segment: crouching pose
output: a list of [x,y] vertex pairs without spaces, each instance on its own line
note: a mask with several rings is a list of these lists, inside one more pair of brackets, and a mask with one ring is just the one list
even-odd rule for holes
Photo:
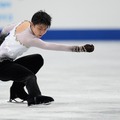
[[[26,56],[22,57],[18,57],[21,55],[31,47],[36,47],[48,50],[64,51],[79,52],[90,52],[94,51],[94,46],[89,44],[88,44],[81,46],[75,45],[77,46],[58,44],[54,43],[46,42],[40,39],[47,31],[47,30],[51,25],[51,16],[46,13],[47,12],[41,11],[37,11],[32,17],[31,21],[27,21],[27,20],[21,22],[17,24],[13,24],[9,26],[3,28],[2,32],[1,33],[1,39],[0,44],[1,42],[0,49],[0,80],[5,81],[7,81],[12,80],[13,82],[12,86],[10,88],[10,101],[14,100],[18,98],[22,99],[23,101],[27,101],[28,105],[29,106],[37,104],[48,103],[54,101],[53,97],[42,95],[42,94],[37,83],[37,79],[36,74],[44,64],[44,60],[42,56],[39,54],[33,54]],[[25,86],[27,90],[27,93],[24,88]],[[3,41],[4,37],[6,39]],[[3,35],[7,34],[7,36]]]

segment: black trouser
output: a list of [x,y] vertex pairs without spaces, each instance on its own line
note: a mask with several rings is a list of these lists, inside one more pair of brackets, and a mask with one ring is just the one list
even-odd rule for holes
[[43,66],[44,61],[41,55],[37,54],[32,54],[34,55],[30,55],[23,57],[22,57],[13,61],[6,60],[2,62],[0,62],[0,80],[4,81],[8,81],[11,80],[15,82],[22,82],[26,87],[28,91],[29,96],[32,97],[38,96],[42,94],[41,93],[39,87],[37,83],[37,79],[35,74],[37,73],[39,69]]

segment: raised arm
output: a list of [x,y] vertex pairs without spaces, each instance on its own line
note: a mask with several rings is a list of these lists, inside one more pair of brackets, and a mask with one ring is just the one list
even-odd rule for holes
[[0,34],[0,46],[2,44],[5,39],[5,38],[8,34],[14,27],[16,24],[11,24],[13,25],[9,25],[3,28]]
[[7,26],[6,26],[2,29],[1,34],[7,34],[14,28],[16,24],[12,24]]

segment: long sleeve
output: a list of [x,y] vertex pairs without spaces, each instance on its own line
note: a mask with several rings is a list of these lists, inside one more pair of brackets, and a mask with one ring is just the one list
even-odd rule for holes
[[16,24],[13,24],[9,25],[3,28],[1,32],[1,34],[7,34],[14,28]]
[[40,39],[33,34],[30,28],[27,29],[23,32],[20,33],[16,35],[18,41],[27,47],[35,47],[47,50],[64,51],[72,51],[71,48],[72,50],[72,46],[63,44],[50,42],[46,42]]
[[30,29],[31,28],[26,29],[25,31],[18,34],[17,35],[17,39],[20,43],[29,48],[30,47],[35,47],[47,50],[62,51],[77,52],[86,52],[90,51],[87,49],[91,49],[92,46],[90,45],[85,46],[81,46],[75,45],[77,46],[73,45],[68,45],[59,43],[47,42],[44,41],[38,38],[34,35],[33,34],[31,30]]
[[40,39],[35,38],[31,40],[27,40],[30,42],[28,42],[28,46],[41,48],[42,49],[49,50],[62,51],[72,51],[72,47],[74,46],[72,46],[61,44],[56,43],[46,42]]

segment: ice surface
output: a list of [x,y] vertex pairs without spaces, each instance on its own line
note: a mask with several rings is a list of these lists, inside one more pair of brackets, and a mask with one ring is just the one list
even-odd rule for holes
[[25,104],[16,104],[7,102],[9,98],[9,88],[12,82],[4,82],[0,81],[0,120],[120,120],[120,42],[98,42],[92,41],[94,42],[83,41],[85,42],[63,42],[66,44],[78,44],[82,45],[88,43],[93,43],[95,46],[95,51],[92,53],[77,53],[63,52],[49,51],[33,48],[32,48],[24,55],[32,53],[40,53],[44,57],[45,63],[43,67],[37,75],[38,79],[38,83],[43,94],[46,95],[52,96],[56,101],[49,105],[37,105],[29,107]]

